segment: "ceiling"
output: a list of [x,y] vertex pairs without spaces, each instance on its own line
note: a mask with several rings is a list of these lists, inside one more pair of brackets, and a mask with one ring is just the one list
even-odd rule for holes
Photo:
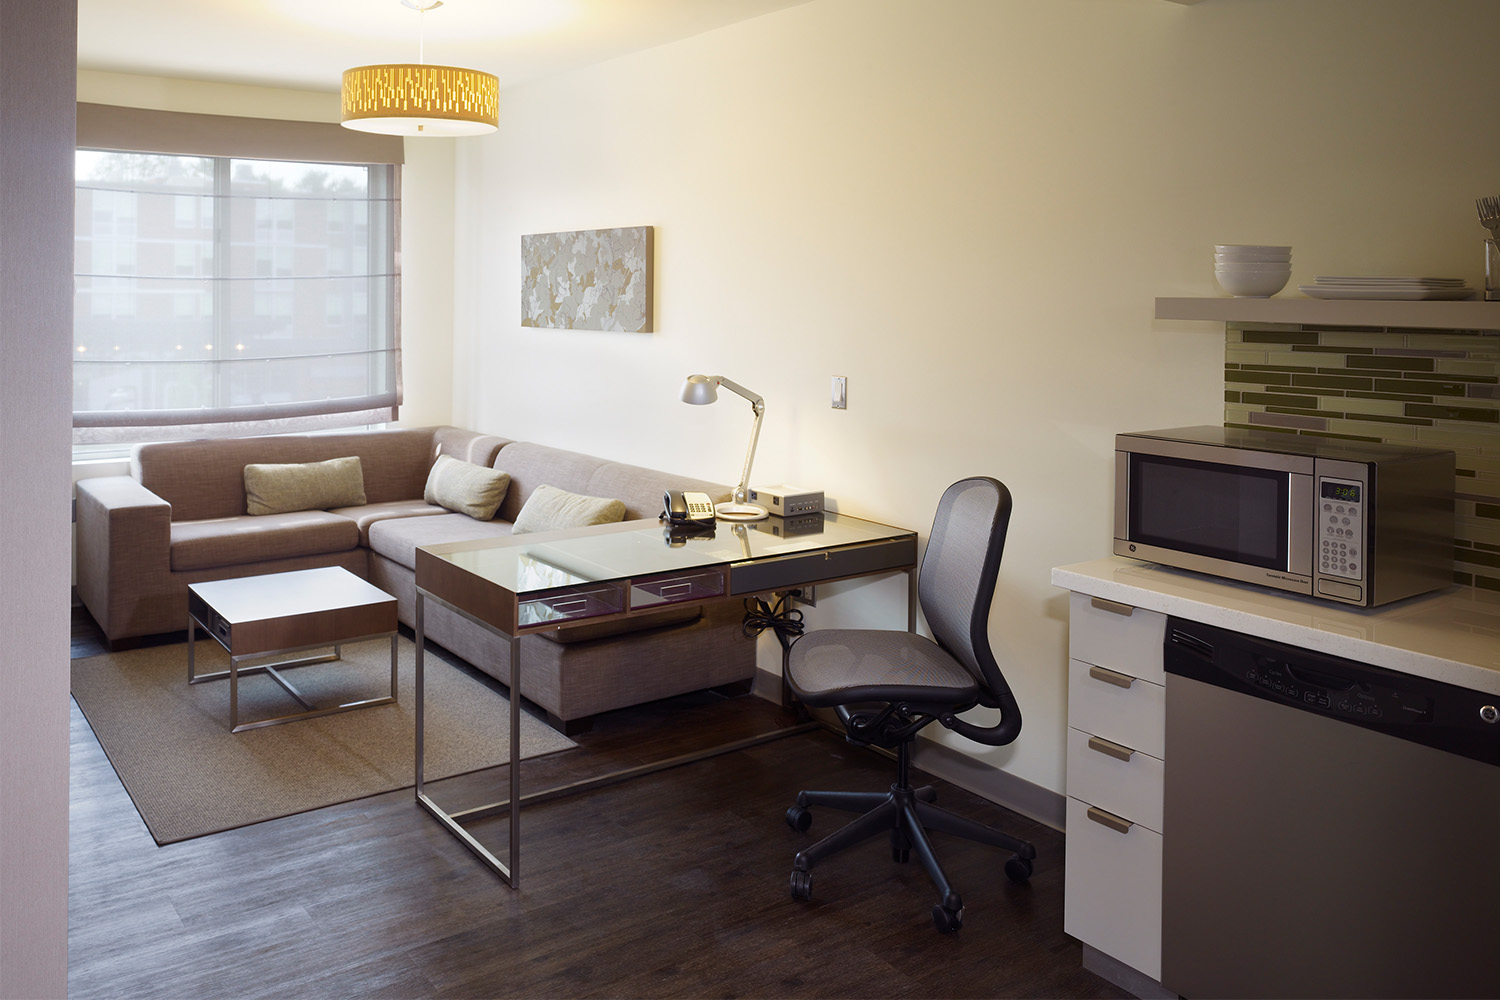
[[337,92],[344,68],[380,62],[422,62],[464,66],[497,74],[501,89],[664,44],[800,3],[808,0],[448,0],[439,8],[420,13],[396,0],[78,0],[78,56],[80,68],[139,74]]

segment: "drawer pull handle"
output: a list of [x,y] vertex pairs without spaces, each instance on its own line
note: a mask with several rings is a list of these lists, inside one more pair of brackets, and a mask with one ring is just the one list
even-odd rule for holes
[[1095,609],[1127,617],[1133,616],[1134,607],[1093,596],[1091,600],[1091,606]]
[[1096,807],[1089,806],[1086,814],[1089,819],[1121,834],[1127,834],[1134,824],[1130,821]]
[[1136,678],[1129,675],[1098,666],[1090,666],[1089,677],[1123,688],[1130,688]]
[[1135,751],[1132,749],[1095,736],[1090,736],[1087,743],[1089,749],[1126,762],[1130,761]]

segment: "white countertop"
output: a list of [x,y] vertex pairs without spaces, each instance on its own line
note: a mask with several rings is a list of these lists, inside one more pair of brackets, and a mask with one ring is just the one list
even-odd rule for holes
[[1372,609],[1361,609],[1274,591],[1121,557],[1111,557],[1052,569],[1052,584],[1069,590],[1441,681],[1500,696],[1500,596],[1458,587]]

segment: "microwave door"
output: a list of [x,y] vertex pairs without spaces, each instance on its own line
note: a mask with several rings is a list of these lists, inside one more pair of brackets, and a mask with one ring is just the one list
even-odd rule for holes
[[1312,477],[1280,468],[1268,468],[1190,458],[1125,452],[1117,466],[1116,553],[1303,593],[1310,592],[1314,507]]

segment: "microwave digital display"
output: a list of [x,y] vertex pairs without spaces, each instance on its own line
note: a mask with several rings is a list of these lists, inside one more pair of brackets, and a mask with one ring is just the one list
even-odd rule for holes
[[1130,537],[1132,541],[1272,569],[1286,569],[1288,558],[1287,510],[1290,478],[1282,472],[1139,454],[1130,455]]
[[1335,500],[1347,503],[1359,504],[1361,499],[1361,488],[1359,484],[1351,483],[1343,483],[1324,480],[1321,484],[1321,498]]

